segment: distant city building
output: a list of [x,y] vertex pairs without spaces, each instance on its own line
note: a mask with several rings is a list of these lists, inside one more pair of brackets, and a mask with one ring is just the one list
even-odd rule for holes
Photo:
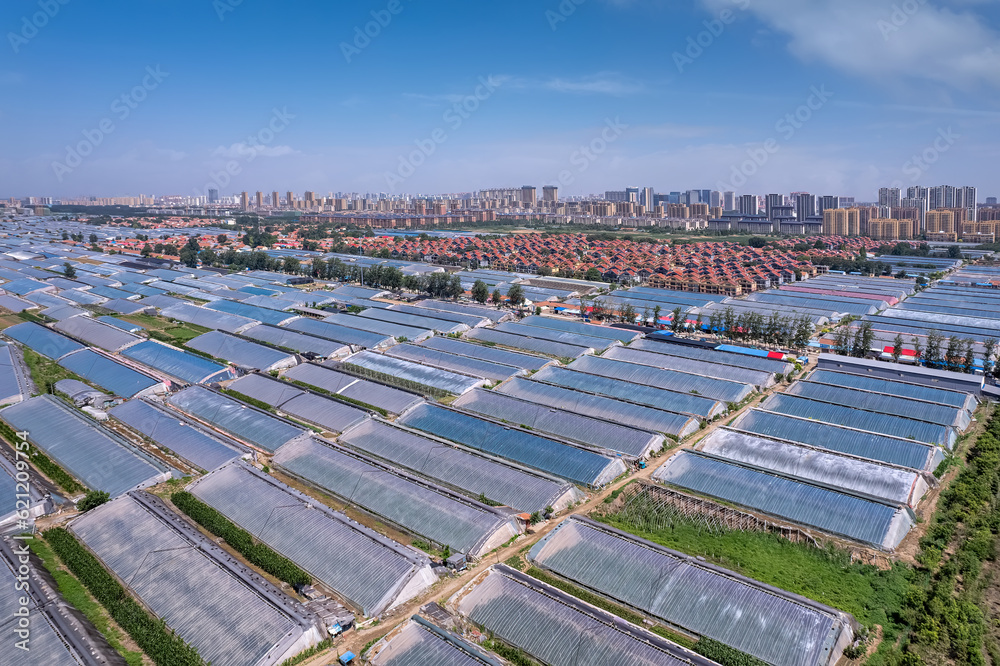
[[257,191],[255,195],[255,202],[257,210],[263,209],[264,205],[264,200],[262,191]]
[[276,209],[280,207],[280,199],[278,191],[272,191],[271,196],[271,204],[272,208]]
[[958,232],[958,227],[956,224],[954,209],[943,209],[930,210],[925,216],[926,222],[926,232],[928,240],[943,241],[953,241],[957,240]]
[[248,193],[245,191],[243,191],[240,196],[240,205],[242,210],[249,210],[249,202]]
[[836,196],[825,195],[817,198],[817,214],[823,215],[826,210],[837,209],[841,209],[841,204],[840,197]]
[[765,215],[769,220],[774,221],[775,219],[773,212],[774,208],[783,206],[784,202],[784,197],[780,194],[768,194],[765,198]]
[[537,197],[536,188],[533,186],[523,186],[521,189],[521,202],[533,207],[537,204]]
[[883,187],[879,189],[878,201],[878,205],[881,206],[896,207],[900,205],[901,193],[900,188]]
[[208,204],[215,204],[219,202],[219,193],[218,189],[213,189],[209,188],[208,191]]
[[731,191],[727,191],[723,193],[723,201],[722,205],[725,211],[730,211],[736,210],[736,196],[735,192]]
[[639,193],[639,204],[646,207],[648,209],[655,206],[655,195],[653,187],[643,187]]
[[295,209],[294,200],[294,195],[292,191],[286,191],[286,203],[289,209]]
[[987,197],[985,201],[986,205],[997,205],[998,203],[998,198],[996,197]]
[[749,194],[740,195],[737,209],[740,214],[745,215],[757,215],[759,211],[757,196]]
[[803,221],[815,215],[816,215],[816,196],[808,193],[796,193],[795,200],[796,220]]
[[559,199],[558,194],[558,186],[543,186],[543,201],[551,203],[557,203]]

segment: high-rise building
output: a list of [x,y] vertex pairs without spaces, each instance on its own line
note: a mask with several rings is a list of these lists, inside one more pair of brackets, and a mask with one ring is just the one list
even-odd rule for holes
[[295,203],[294,195],[292,191],[286,191],[286,201],[288,208],[293,209],[295,208],[294,201]]
[[773,209],[784,205],[784,197],[780,194],[767,194],[765,198],[765,214],[769,220],[774,221],[775,219]]
[[208,191],[208,204],[215,204],[219,202],[219,193],[218,189],[209,188]]
[[263,191],[257,191],[255,195],[255,206],[257,210],[263,209],[264,203]]
[[900,188],[884,187],[879,189],[878,202],[878,206],[883,206],[896,207],[900,205],[901,193]]
[[550,186],[543,186],[543,201],[547,202],[554,203],[558,202],[558,187],[549,185]]
[[249,210],[249,201],[248,194],[245,190],[241,194],[241,210]]
[[956,188],[956,207],[964,208],[966,212],[966,220],[976,221],[977,197],[977,188],[973,186],[965,186],[960,188]]
[[633,203],[639,203],[640,195],[640,188],[636,187],[626,187],[625,192],[625,201]]
[[825,195],[817,198],[817,214],[823,215],[827,209],[841,209],[841,204],[840,197],[836,196]]
[[278,191],[272,191],[271,196],[271,204],[272,208],[277,209],[280,207],[280,199]]
[[985,201],[986,205],[994,205],[994,206],[998,204],[998,198],[996,197],[987,197]]
[[952,241],[957,240],[958,231],[958,227],[956,227],[955,214],[954,210],[942,209],[930,210],[925,216],[926,222],[926,232],[929,240]]
[[649,209],[653,208],[655,205],[655,195],[653,187],[643,187],[639,193],[639,204]]
[[719,191],[713,190],[709,194],[709,203],[712,208],[721,207],[723,206],[723,193]]
[[736,195],[734,191],[725,191],[723,194],[723,200],[722,205],[723,209],[727,211],[731,211],[736,210]]
[[801,222],[812,216],[816,215],[816,196],[808,193],[799,193],[795,195],[795,201],[796,219]]
[[915,199],[918,198],[928,199],[928,188],[920,186],[911,186],[907,188],[907,192],[906,194],[907,198]]
[[537,195],[535,186],[525,186],[521,187],[521,201],[523,204],[527,204],[533,207],[537,202]]
[[823,235],[851,236],[856,236],[860,235],[860,211],[856,208],[849,209],[836,208],[823,210]]
[[738,212],[744,215],[757,215],[759,211],[757,199],[757,195],[747,194],[739,196]]
[[303,198],[304,202],[304,206],[308,209],[314,208],[315,202],[315,193],[311,191],[305,191]]

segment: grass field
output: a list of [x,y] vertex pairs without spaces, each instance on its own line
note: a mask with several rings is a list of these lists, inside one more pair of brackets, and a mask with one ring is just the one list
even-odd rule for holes
[[119,316],[124,321],[141,326],[147,330],[151,338],[181,347],[187,342],[196,337],[211,330],[201,326],[182,322],[172,321],[158,316],[140,315]]
[[39,391],[50,394],[55,383],[63,379],[74,379],[84,381],[78,375],[60,366],[55,362],[23,346],[23,355],[30,372],[31,376]]

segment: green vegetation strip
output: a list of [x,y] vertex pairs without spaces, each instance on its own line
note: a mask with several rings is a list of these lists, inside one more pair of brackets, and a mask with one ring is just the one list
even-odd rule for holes
[[109,616],[87,591],[85,587],[71,574],[60,569],[55,555],[43,539],[33,538],[26,541],[32,552],[40,559],[43,565],[55,581],[57,589],[64,600],[83,614],[105,638],[108,642],[125,660],[129,666],[141,666],[143,662],[141,651],[129,651],[123,645],[121,632],[109,622]]
[[44,536],[64,564],[108,611],[111,616],[157,666],[202,666],[206,663],[201,659],[196,650],[171,632],[163,621],[149,614],[101,564],[94,556],[81,545],[71,533],[61,527],[45,531]]
[[174,505],[207,530],[222,539],[251,563],[277,578],[293,586],[310,584],[311,579],[309,575],[288,559],[278,553],[262,542],[255,542],[251,534],[236,525],[222,514],[185,490],[171,494],[171,500]]
[[[46,476],[60,486],[69,494],[82,492],[86,489],[63,469],[35,447],[29,444],[27,451],[29,461]],[[21,440],[11,427],[0,421],[0,435],[15,448]]]
[[45,393],[53,393],[55,383],[64,379],[74,379],[83,382],[82,378],[59,365],[54,361],[43,356],[26,347],[22,347],[23,356],[32,379],[39,390]]
[[539,663],[532,659],[518,648],[512,646],[494,639],[490,639],[484,642],[483,646],[487,649],[495,653],[515,666],[538,666]]
[[226,388],[222,388],[220,391],[226,395],[251,405],[265,411],[273,413],[275,409],[272,405],[234,390]]
[[324,651],[332,647],[333,643],[331,639],[325,639],[314,646],[305,650],[297,655],[282,662],[279,666],[295,666]]

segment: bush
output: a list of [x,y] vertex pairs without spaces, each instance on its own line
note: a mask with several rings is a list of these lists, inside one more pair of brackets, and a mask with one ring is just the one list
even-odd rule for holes
[[76,504],[77,508],[80,512],[86,512],[103,504],[110,500],[110,496],[108,492],[96,490],[91,490]]
[[767,662],[754,657],[713,639],[703,637],[695,644],[694,651],[723,666],[767,666]]
[[111,616],[157,666],[204,666],[204,662],[195,649],[173,634],[160,619],[154,617],[140,604],[129,595],[124,587],[108,572],[94,556],[81,545],[71,533],[61,527],[47,530],[43,535],[66,566],[107,610]]
[[264,571],[293,586],[302,586],[310,583],[310,576],[291,561],[277,553],[264,543],[256,542],[249,532],[239,527],[215,509],[204,503],[186,490],[171,494],[171,501],[182,511],[211,533],[221,538],[250,562]]

